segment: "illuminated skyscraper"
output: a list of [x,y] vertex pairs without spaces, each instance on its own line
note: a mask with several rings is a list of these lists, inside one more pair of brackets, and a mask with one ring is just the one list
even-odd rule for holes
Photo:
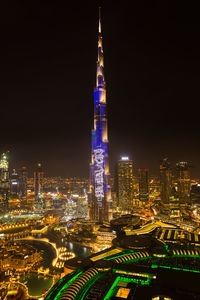
[[12,199],[17,198],[19,198],[20,186],[19,182],[20,184],[19,175],[17,173],[15,169],[13,169],[13,171],[10,176],[10,195]]
[[1,156],[0,161],[0,211],[5,212],[8,210],[8,201],[9,183],[9,166],[7,154],[3,153]]
[[23,205],[26,205],[27,203],[27,185],[28,175],[28,171],[26,166],[22,166],[20,170],[20,191],[23,202]]
[[186,162],[180,162],[176,164],[177,177],[177,181],[178,185],[177,184],[178,191],[179,204],[189,204],[190,198],[190,183],[191,185],[190,178],[190,167],[188,163]]
[[35,198],[37,199],[39,195],[42,191],[43,187],[43,181],[44,171],[43,173],[41,165],[39,162],[37,165],[36,171],[34,173],[34,188]]
[[167,158],[163,160],[160,166],[160,179],[161,191],[161,195],[160,193],[162,203],[166,203],[165,204],[169,203],[169,201],[172,191],[172,170],[169,162]]
[[97,66],[96,83],[96,87],[94,91],[94,128],[92,131],[92,148],[90,170],[90,182],[89,205],[89,216],[91,220],[97,220],[101,222],[105,221],[109,221],[111,217],[111,202],[112,204],[109,179],[110,175],[109,170],[108,141],[107,117],[106,106],[106,85],[104,75],[104,62],[102,42],[101,24],[101,20],[100,11],[99,12],[99,21],[98,44],[98,57]]
[[129,157],[121,157],[121,158],[118,162],[117,172],[118,192],[118,205],[123,211],[128,210],[132,210],[133,206],[133,164],[132,160],[129,159]]
[[145,204],[148,200],[149,196],[149,190],[148,173],[148,169],[140,169],[138,170],[139,176],[139,199],[145,206]]

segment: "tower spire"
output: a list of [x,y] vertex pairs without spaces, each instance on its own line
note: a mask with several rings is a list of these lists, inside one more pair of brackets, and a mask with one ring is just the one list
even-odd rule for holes
[[101,33],[101,7],[99,7],[99,33]]
[[101,86],[103,87],[105,85],[104,74],[104,62],[103,51],[102,40],[101,23],[101,7],[99,7],[99,24],[98,41],[98,54],[97,69],[96,86],[96,87]]

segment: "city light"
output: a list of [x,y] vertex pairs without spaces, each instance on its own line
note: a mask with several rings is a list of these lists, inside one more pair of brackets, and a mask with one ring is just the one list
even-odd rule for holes
[[123,156],[122,155],[121,160],[125,161],[129,160],[129,157],[127,156]]
[[[189,27],[188,14],[183,23],[178,14],[173,13],[177,10],[172,6],[173,26],[167,12],[164,16],[159,6],[138,8],[134,16],[138,22],[133,22],[133,10],[123,2],[119,7],[105,7],[105,15],[101,20],[101,7],[93,29],[89,28],[95,14],[92,6],[88,8],[83,2],[80,15],[71,6],[66,19],[66,9],[56,9],[56,4],[51,7],[51,3],[35,9],[22,7],[11,35],[9,31],[13,28],[12,7],[5,11],[2,5],[5,33],[2,37],[3,55],[1,72],[3,80],[2,102],[0,171],[0,299],[82,300],[95,299],[161,299],[198,298],[200,294],[199,278],[200,270],[200,186],[198,151],[199,112],[193,101],[199,101],[198,70],[200,47],[196,41],[199,24],[194,15],[195,27],[185,31]],[[91,52],[95,25],[96,29],[96,74],[92,80],[91,67],[85,67],[93,56]],[[56,43],[56,47],[49,47],[55,35],[65,37],[63,43]],[[106,51],[103,46],[104,19],[107,28]],[[113,61],[108,62],[108,70],[104,71],[104,54]],[[114,16],[118,18],[118,31],[112,32],[116,27]],[[165,42],[167,51],[158,51]],[[179,72],[180,58],[184,73]],[[105,74],[108,74],[108,95]],[[65,19],[62,23],[62,34],[60,34],[60,21]],[[188,48],[193,53],[195,49],[195,55],[188,55]],[[91,142],[87,139],[91,127]],[[91,105],[90,92],[94,94]],[[11,144],[11,152],[5,150]],[[149,25],[145,29],[147,16]],[[55,31],[51,31],[53,21]],[[178,31],[182,39],[176,37]],[[189,63],[195,66],[188,69]],[[155,66],[149,69],[153,61]],[[182,100],[188,100],[185,106]]]

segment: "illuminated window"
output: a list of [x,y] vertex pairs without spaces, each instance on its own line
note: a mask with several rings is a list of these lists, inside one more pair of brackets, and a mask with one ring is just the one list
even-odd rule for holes
[[119,298],[127,299],[128,296],[130,292],[130,289],[126,288],[121,288],[123,287],[119,288],[118,293],[117,291],[116,297],[121,297]]
[[119,281],[117,285],[117,286],[122,287],[126,287],[128,284],[128,282],[123,281]]

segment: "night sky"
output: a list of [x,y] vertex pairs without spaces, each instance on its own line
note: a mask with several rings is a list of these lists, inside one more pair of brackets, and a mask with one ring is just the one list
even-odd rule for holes
[[0,128],[0,152],[10,150],[10,162],[12,168],[27,165],[32,176],[34,164],[39,161],[43,163],[46,174],[50,176],[88,176],[91,144],[90,133],[93,126],[93,90],[95,83],[97,52],[98,6],[102,6],[102,24],[109,123],[110,159],[112,168],[121,154],[128,154],[133,160],[135,169],[141,167],[149,168],[151,174],[158,173],[160,160],[166,156],[174,163],[178,161],[188,161],[193,165],[192,176],[200,176],[200,57],[200,25],[199,10],[188,1],[186,6],[180,1],[130,1],[133,6],[129,6],[127,1],[104,3],[93,1],[80,4],[75,1],[50,1],[0,1],[0,37],[1,41],[0,52],[0,91],[1,105]]

